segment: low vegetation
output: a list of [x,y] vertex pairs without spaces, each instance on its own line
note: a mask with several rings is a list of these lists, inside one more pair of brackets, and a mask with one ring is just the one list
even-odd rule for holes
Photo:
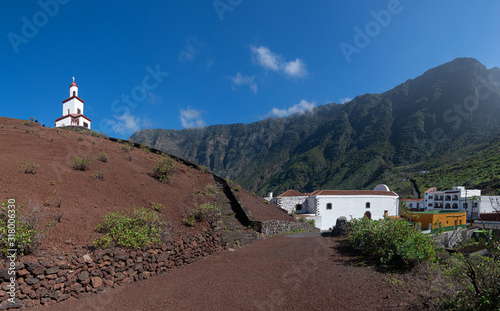
[[[412,226],[407,221],[387,218],[380,220],[364,219],[353,219],[349,224],[347,241],[352,247],[358,249],[364,254],[376,258],[389,267],[397,268],[404,267],[412,271],[429,282],[424,295],[427,307],[431,304],[435,309],[452,310],[500,310],[500,239],[492,234],[485,234],[481,239],[480,243],[468,241],[468,243],[484,245],[489,252],[490,256],[462,253],[467,247],[461,245],[457,252],[449,256],[447,252],[436,248],[431,237],[423,234]],[[394,286],[401,286],[398,282]]]
[[102,169],[102,170],[95,171],[91,173],[92,178],[101,180],[102,182],[104,179],[104,174],[106,171],[106,169]]
[[31,203],[26,207],[17,204],[9,199],[9,202],[1,202],[0,217],[0,256],[4,257],[9,255],[8,249],[16,249],[16,256],[22,256],[31,254],[37,250],[43,238],[48,232],[49,228],[55,223],[55,219],[62,217],[62,215],[54,218],[44,207],[38,204]]
[[164,183],[169,183],[173,180],[173,175],[176,169],[176,167],[174,159],[167,155],[163,155],[163,156],[159,158],[153,170],[153,176],[161,182]]
[[77,157],[75,161],[73,162],[72,167],[75,170],[79,170],[84,171],[88,170],[91,164],[92,164],[92,160],[90,158],[86,157]]
[[19,168],[21,172],[22,172],[26,174],[35,174],[37,169],[40,166],[32,161],[31,158],[27,158],[26,161],[21,164]]
[[381,263],[396,266],[403,266],[410,268],[424,261],[434,258],[435,254],[435,249],[434,244],[430,236],[422,234],[420,230],[416,228],[404,220],[385,218],[381,220],[372,220],[365,217],[361,219],[352,219],[348,233],[348,239],[351,245],[361,250],[364,254],[375,257],[380,259]]
[[102,162],[107,162],[109,158],[109,157],[106,152],[102,151],[98,154],[97,159],[98,160]]
[[161,234],[166,228],[166,224],[161,218],[159,213],[153,210],[145,208],[136,209],[130,208],[122,212],[110,213],[104,217],[104,221],[95,228],[96,232],[105,234],[93,242],[95,248],[106,248],[112,246],[116,246],[136,249],[140,249],[147,246],[154,246],[161,243]]
[[186,219],[183,220],[183,223],[187,226],[192,227],[198,222],[206,222],[212,220],[216,214],[220,212],[220,208],[214,204],[206,203],[202,203],[204,204],[197,205],[191,212]]

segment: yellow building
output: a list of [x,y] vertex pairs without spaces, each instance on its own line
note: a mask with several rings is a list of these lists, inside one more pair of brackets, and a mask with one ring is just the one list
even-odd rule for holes
[[450,211],[428,211],[424,212],[410,212],[407,216],[410,220],[418,224],[418,222],[423,230],[432,230],[440,228],[444,228],[444,231],[448,231],[453,230],[459,227],[465,228],[466,222],[466,212]]

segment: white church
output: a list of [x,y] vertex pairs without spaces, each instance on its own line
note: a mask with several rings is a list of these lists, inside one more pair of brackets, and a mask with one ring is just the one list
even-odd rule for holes
[[81,126],[90,129],[91,127],[91,119],[90,119],[84,115],[84,101],[78,97],[78,87],[74,81],[74,76],[73,81],[69,88],[69,97],[63,101],[63,108],[62,117],[55,120],[55,127],[74,126]]

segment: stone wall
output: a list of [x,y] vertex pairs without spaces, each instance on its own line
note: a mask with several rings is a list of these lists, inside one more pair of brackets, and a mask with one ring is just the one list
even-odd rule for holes
[[128,250],[115,248],[92,251],[80,251],[70,255],[62,256],[46,256],[30,260],[22,260],[16,263],[16,271],[15,292],[16,302],[13,306],[8,300],[11,287],[6,260],[0,267],[0,310],[15,307],[27,306],[48,305],[65,300],[71,297],[78,297],[84,293],[94,293],[113,288],[135,281],[146,279],[166,271],[171,268],[191,263],[222,249],[221,238],[218,233],[208,232],[208,233],[186,236],[178,241],[163,244],[161,248],[141,251]]
[[267,236],[290,233],[298,231],[309,232],[319,232],[320,230],[309,225],[309,224],[301,222],[296,222],[276,220],[272,220],[268,221],[253,221],[252,228],[258,232],[262,233]]

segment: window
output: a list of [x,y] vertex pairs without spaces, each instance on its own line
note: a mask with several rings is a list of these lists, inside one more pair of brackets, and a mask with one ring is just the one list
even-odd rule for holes
[[433,206],[433,203],[430,203],[428,204],[430,208],[431,207]]
[[81,111],[78,107],[77,109],[77,113],[80,114],[81,114]]
[[428,199],[433,199],[433,196],[429,196]]
[[366,202],[365,206],[367,207],[365,208],[370,208],[370,202]]
[[302,209],[302,204],[297,204],[295,207],[297,211],[303,210]]
[[70,114],[70,109],[68,109],[68,114]]
[[73,91],[73,96],[76,96],[76,91]]
[[88,123],[84,122],[84,127],[88,128]]
[[327,203],[326,208],[328,210],[332,210],[332,203]]

